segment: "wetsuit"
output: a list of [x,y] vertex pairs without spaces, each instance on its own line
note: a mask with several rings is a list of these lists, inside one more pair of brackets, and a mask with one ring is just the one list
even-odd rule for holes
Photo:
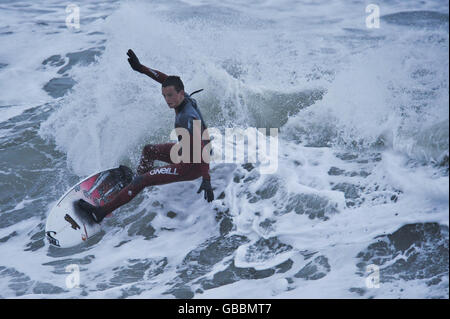
[[[200,163],[195,163],[193,159],[193,120],[201,120],[201,134],[206,128],[203,118],[195,100],[185,93],[184,99],[181,103],[175,110],[176,114],[175,119],[175,128],[183,128],[189,131],[190,137],[190,161],[186,163],[182,161],[179,163],[173,163],[171,159],[170,152],[175,143],[155,144],[149,144],[144,147],[142,153],[140,163],[137,170],[138,174],[129,185],[123,188],[113,200],[105,204],[101,208],[96,208],[85,202],[79,204],[83,209],[95,215],[94,220],[99,222],[107,215],[119,207],[129,202],[140,192],[146,187],[154,185],[159,185],[183,181],[189,181],[201,177],[209,183],[210,178],[209,171],[209,163],[204,162],[202,158]],[[163,73],[143,66],[143,73],[149,76],[159,83],[163,83],[167,76]],[[154,160],[165,161],[168,165],[154,168]],[[205,141],[201,141],[201,150],[206,145]]]
[[[144,174],[148,179],[147,171],[152,177],[151,185],[166,184],[167,175],[174,175],[174,180],[169,182],[194,179],[201,176],[205,179],[210,179],[209,172],[209,164],[204,162],[202,158],[201,163],[194,163],[194,141],[193,132],[194,120],[201,120],[201,135],[206,128],[203,118],[196,104],[195,100],[191,98],[185,93],[184,101],[176,108],[175,128],[184,128],[189,132],[190,138],[189,144],[190,146],[190,158],[188,163],[184,163],[174,164],[170,158],[170,152],[175,143],[155,144],[149,144],[144,147],[141,157],[141,161],[138,167],[138,174]],[[159,160],[168,163],[173,165],[164,166],[167,170],[156,169],[152,170],[155,160]],[[203,139],[200,143],[202,151],[206,144]],[[182,136],[178,136],[179,142]],[[163,171],[166,173],[161,173]]]

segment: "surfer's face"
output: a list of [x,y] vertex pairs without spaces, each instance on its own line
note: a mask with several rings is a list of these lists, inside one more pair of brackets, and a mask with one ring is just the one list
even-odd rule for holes
[[179,106],[184,99],[184,90],[180,90],[180,92],[177,92],[174,87],[175,86],[167,86],[162,88],[162,93],[170,109],[171,108],[175,108]]

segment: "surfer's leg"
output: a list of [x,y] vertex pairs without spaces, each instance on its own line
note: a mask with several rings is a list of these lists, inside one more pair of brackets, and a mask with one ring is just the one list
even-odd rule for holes
[[149,144],[144,147],[142,153],[139,165],[136,172],[140,175],[144,174],[152,169],[153,169],[154,163],[155,160],[159,160],[168,163],[172,164],[173,163],[170,158],[170,151],[172,147],[175,143],[167,143],[163,144]]
[[199,178],[201,175],[200,165],[196,164],[189,164],[182,163],[178,164],[174,164],[156,168],[142,175],[135,177],[130,184],[123,188],[114,199],[98,208],[92,208],[92,212],[96,215],[95,218],[98,223],[107,215],[116,209],[132,200],[137,194],[141,192],[144,188],[149,186],[160,185],[176,182],[192,180]]

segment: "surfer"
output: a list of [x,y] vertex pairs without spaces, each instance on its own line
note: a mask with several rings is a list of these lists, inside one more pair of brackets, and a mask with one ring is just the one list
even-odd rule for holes
[[[185,162],[173,163],[170,152],[175,143],[155,144],[148,144],[143,148],[140,162],[137,168],[137,174],[133,179],[130,184],[123,188],[114,199],[100,207],[96,207],[81,199],[78,202],[79,207],[90,215],[95,222],[100,223],[104,217],[119,207],[129,202],[140,192],[147,186],[159,185],[183,181],[189,181],[202,177],[202,182],[197,192],[204,191],[204,198],[210,203],[214,198],[213,190],[210,183],[209,164],[202,159],[200,163],[193,162],[193,121],[197,120],[201,121],[201,134],[206,128],[205,123],[195,100],[184,91],[184,85],[181,79],[177,76],[169,76],[157,70],[145,66],[141,64],[135,53],[130,49],[127,51],[128,61],[132,69],[148,76],[162,85],[162,94],[169,108],[174,109],[175,113],[175,128],[184,128],[189,132],[190,138],[190,160]],[[156,168],[153,165],[155,160],[166,162],[168,165]],[[202,150],[206,144],[202,139],[200,143]]]

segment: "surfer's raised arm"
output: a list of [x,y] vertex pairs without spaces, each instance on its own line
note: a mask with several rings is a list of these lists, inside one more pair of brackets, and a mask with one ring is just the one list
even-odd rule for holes
[[[133,70],[147,75],[161,84],[161,92],[169,108],[175,110],[175,128],[182,128],[187,131],[191,140],[187,148],[188,158],[177,162],[173,160],[172,149],[177,143],[147,144],[143,149],[140,163],[137,169],[137,174],[130,183],[121,190],[115,198],[100,206],[96,206],[81,198],[77,203],[78,208],[88,214],[94,222],[99,223],[111,212],[130,201],[147,186],[160,185],[183,181],[190,181],[202,177],[202,182],[197,193],[203,192],[204,199],[210,203],[215,199],[209,172],[209,157],[199,162],[193,159],[194,149],[194,120],[198,120],[200,124],[200,137],[207,128],[196,102],[184,90],[184,85],[179,76],[170,76],[142,65],[131,49],[127,52],[129,62]],[[154,165],[155,160],[166,162],[168,165],[156,167]],[[200,143],[201,147],[200,152],[203,153],[203,149],[206,145],[202,139]],[[185,153],[184,145],[182,148],[183,158]],[[56,240],[54,237],[49,240]]]
[[128,61],[133,70],[137,71],[150,77],[156,81],[162,84],[167,77],[169,77],[167,75],[157,70],[149,68],[142,64],[140,62],[135,53],[130,49],[129,49],[127,53],[128,57],[129,55]]

